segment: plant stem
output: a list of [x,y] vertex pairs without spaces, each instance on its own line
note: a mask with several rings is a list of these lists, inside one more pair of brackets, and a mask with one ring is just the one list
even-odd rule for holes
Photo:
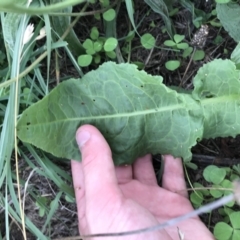
[[194,47],[194,49],[192,53],[191,57],[185,71],[183,76],[180,82],[179,87],[182,87],[185,83],[184,79],[187,72],[192,62],[193,58],[194,55],[196,51],[196,47]]

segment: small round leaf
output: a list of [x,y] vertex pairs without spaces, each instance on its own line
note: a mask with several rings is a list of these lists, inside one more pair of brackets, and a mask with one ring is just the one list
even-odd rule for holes
[[226,175],[226,170],[222,168],[220,168],[216,167],[212,169],[210,177],[211,182],[215,184],[220,184],[224,179]]
[[239,229],[235,229],[234,228],[233,233],[231,240],[239,240],[240,238],[240,230]]
[[204,59],[205,55],[205,52],[202,50],[196,50],[193,57],[193,60],[196,61]]
[[177,69],[180,65],[180,61],[176,60],[169,60],[171,61],[167,61],[165,64],[165,66],[168,70],[173,71]]
[[111,52],[106,52],[106,54],[109,58],[114,59],[116,58],[116,53],[113,51],[109,51]]
[[155,45],[156,40],[155,39],[151,34],[148,33],[144,34],[141,38],[141,42],[142,46],[146,49],[152,49]]
[[116,13],[114,9],[111,9],[107,10],[107,11],[103,13],[103,16],[104,20],[109,21],[111,21],[116,17]]
[[201,184],[197,182],[194,182],[193,185],[194,188],[202,188],[202,190],[198,190],[198,189],[195,190],[197,193],[200,192],[205,196],[209,196],[209,192],[207,188],[206,190],[205,187]]
[[[221,186],[224,188],[228,189],[230,190],[224,190],[224,196],[226,196],[232,193],[232,191],[233,187],[232,182],[228,181],[230,180],[225,179],[221,182]],[[228,202],[225,206],[232,207],[235,203],[234,199],[233,201]]]
[[223,240],[230,239],[231,236],[233,232],[233,228],[227,224],[223,222],[219,222],[215,225],[214,230],[214,236],[219,240]]
[[185,58],[189,56],[192,52],[193,51],[193,47],[187,47],[189,48],[185,49],[182,56]]
[[99,32],[97,28],[98,27],[93,27],[91,30],[90,36],[92,40],[97,40],[99,36]]
[[240,227],[240,220],[239,222],[240,218],[240,212],[238,211],[231,213],[229,216],[231,224],[234,229],[239,229]]
[[176,43],[174,41],[170,40],[166,40],[166,42],[165,40],[163,44],[166,46],[171,47],[176,46]]
[[90,65],[92,61],[93,58],[92,55],[88,55],[86,54],[84,55],[80,55],[78,58],[78,64],[82,67],[86,67]]
[[88,55],[93,55],[97,52],[93,49],[95,48],[89,48],[91,49],[87,49],[86,52]]
[[195,193],[197,192],[194,192],[190,194],[190,199],[193,204],[199,207],[199,205],[200,207],[202,203],[204,198],[203,197],[203,196],[201,192]]
[[97,65],[98,64],[101,62],[101,56],[97,54],[98,55],[94,56],[94,61]]
[[175,34],[174,36],[174,40],[176,43],[180,43],[185,37],[184,35]]
[[213,185],[211,186],[215,189],[210,189],[210,194],[215,198],[219,198],[223,196],[224,192],[221,190],[219,190],[217,189],[222,187],[218,185]]
[[225,179],[221,182],[221,186],[224,188],[226,188],[230,190],[225,190],[224,193],[226,195],[228,195],[232,193],[233,186],[232,182],[226,179]]
[[216,168],[217,168],[217,167],[213,165],[210,165],[206,167],[203,172],[203,176],[206,181],[211,182],[210,175],[211,177],[211,171]]
[[93,41],[90,39],[86,39],[83,43],[83,47],[87,50],[88,49],[93,49]]
[[224,209],[225,215],[229,215],[234,212],[236,212],[234,210],[225,206],[224,205]]
[[96,41],[94,44],[94,50],[97,52],[101,51],[103,46],[103,43],[100,41]]
[[103,7],[108,7],[110,4],[110,0],[100,0],[101,3]]
[[177,46],[178,49],[187,49],[189,47],[188,43],[178,43]]
[[118,43],[117,39],[112,37],[111,37],[109,38],[108,38],[104,44],[104,48],[105,52],[110,52],[112,51],[117,47]]

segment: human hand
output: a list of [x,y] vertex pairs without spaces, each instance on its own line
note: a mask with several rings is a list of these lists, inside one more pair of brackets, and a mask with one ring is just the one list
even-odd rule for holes
[[[124,166],[114,167],[110,149],[106,141],[99,131],[94,126],[86,125],[78,129],[76,136],[82,155],[82,162],[72,161],[72,173],[78,211],[79,229],[81,235],[100,233],[121,232],[130,231],[153,226],[192,211],[193,207],[188,199],[181,159],[174,159],[171,155],[164,156],[164,171],[162,181],[162,188],[158,186],[151,160],[151,156],[147,155],[136,160],[134,164],[130,166]],[[176,226],[168,227],[163,230],[128,236],[127,240],[140,239],[170,239],[179,240],[177,226],[184,235],[184,240],[207,240],[215,238],[197,216],[181,222]],[[123,239],[123,237],[108,237],[107,239]]]

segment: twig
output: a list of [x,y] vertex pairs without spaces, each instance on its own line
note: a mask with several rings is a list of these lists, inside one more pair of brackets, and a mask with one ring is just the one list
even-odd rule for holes
[[183,76],[180,82],[179,87],[182,87],[185,83],[184,79],[187,72],[192,62],[194,54],[195,54],[197,48],[195,47],[194,47],[191,57],[185,71]]
[[238,164],[240,164],[240,159],[224,158],[217,156],[211,156],[205,155],[193,154],[192,162],[195,162],[203,165],[216,164],[222,166],[230,166]]

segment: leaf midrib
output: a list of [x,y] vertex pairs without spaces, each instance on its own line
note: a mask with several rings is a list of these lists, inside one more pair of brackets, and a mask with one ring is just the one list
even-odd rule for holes
[[[189,104],[183,103],[173,105],[159,108],[153,108],[148,110],[144,110],[132,112],[124,113],[116,113],[109,115],[93,116],[93,115],[85,117],[66,118],[48,122],[44,123],[39,123],[31,124],[31,126],[20,126],[23,128],[32,127],[36,127],[39,125],[47,125],[69,121],[69,122],[80,121],[93,120],[91,119],[97,120],[102,119],[106,119],[126,117],[131,117],[145,115],[156,113],[164,112],[167,111],[171,111],[179,109],[186,109],[186,104],[188,107],[187,109],[191,109],[190,105],[195,105],[192,103]],[[240,100],[240,96],[238,95],[232,95],[228,96],[223,96],[214,98],[204,99],[199,102],[203,105],[201,106],[212,105],[218,103],[229,101],[233,101]]]

